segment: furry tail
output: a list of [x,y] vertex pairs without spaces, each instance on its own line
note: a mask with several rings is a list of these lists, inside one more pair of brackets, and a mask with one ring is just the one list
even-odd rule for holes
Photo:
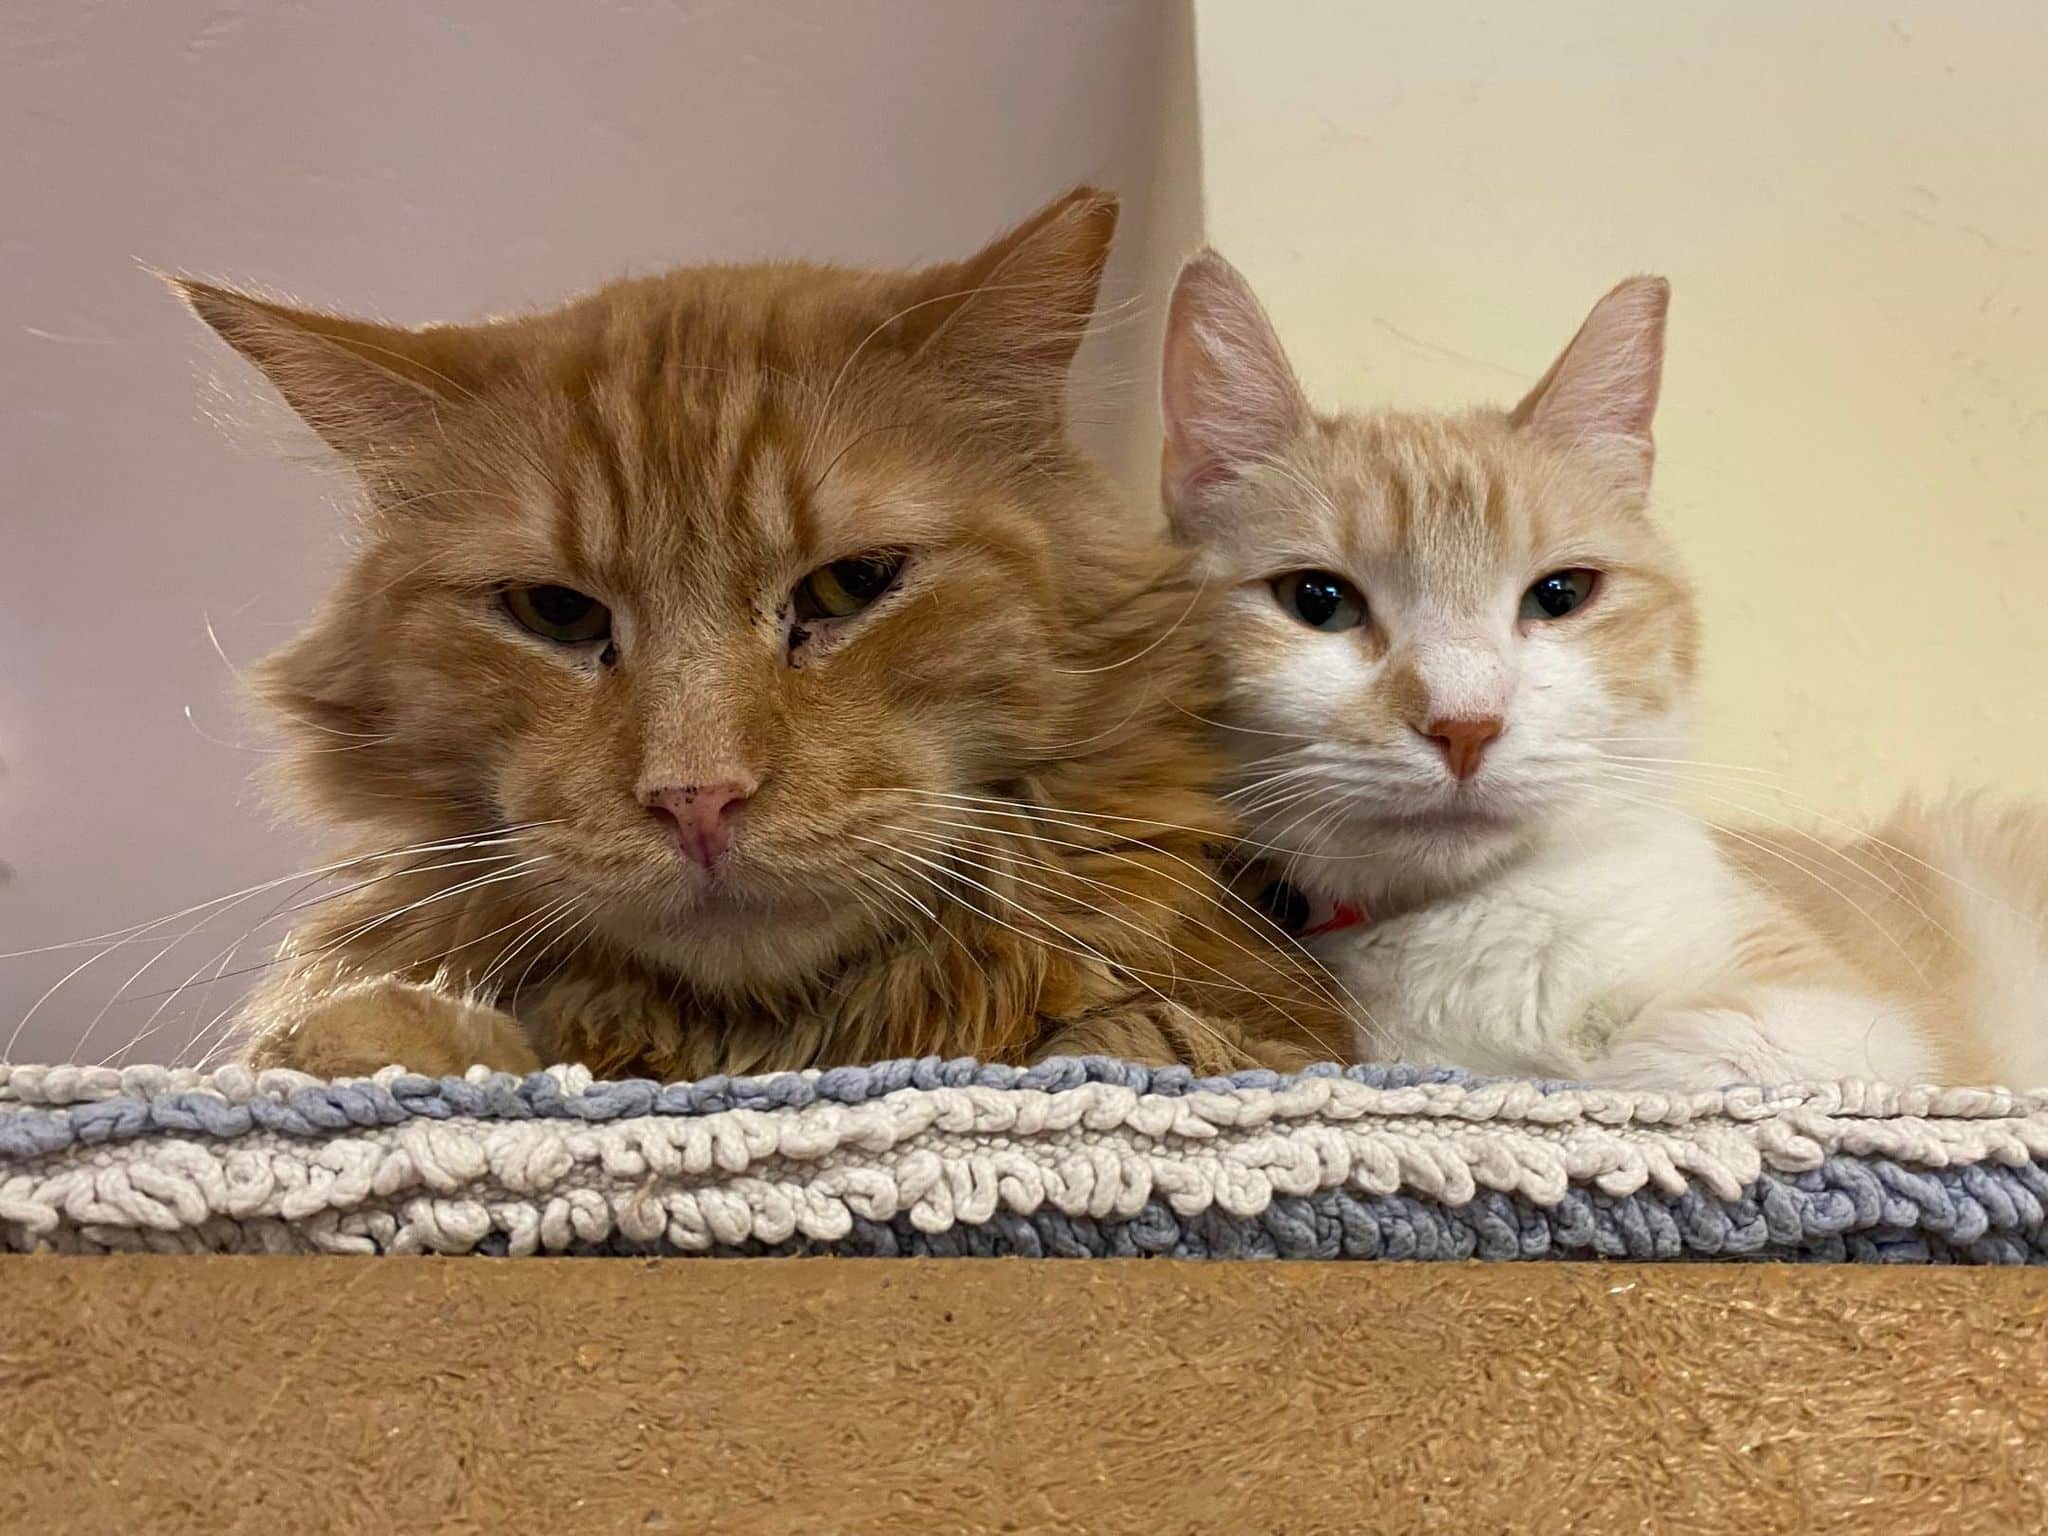
[[1868,845],[1868,853],[1900,877],[1893,885],[1916,900],[1891,900],[1892,920],[1919,926],[1930,965],[1925,980],[1932,990],[1927,1022],[1952,1065],[1951,1080],[2048,1088],[2048,810],[1994,806],[1971,797],[1928,806],[1906,804]]

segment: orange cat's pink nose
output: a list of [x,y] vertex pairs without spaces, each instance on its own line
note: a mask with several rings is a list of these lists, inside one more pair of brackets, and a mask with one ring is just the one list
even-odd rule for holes
[[1452,776],[1460,782],[1469,779],[1479,770],[1482,757],[1489,743],[1500,735],[1504,722],[1496,715],[1462,719],[1430,719],[1422,731],[1438,747]]
[[730,847],[736,822],[757,786],[751,782],[723,780],[709,783],[660,787],[642,793],[642,801],[654,817],[665,824],[679,852],[706,869],[714,867]]

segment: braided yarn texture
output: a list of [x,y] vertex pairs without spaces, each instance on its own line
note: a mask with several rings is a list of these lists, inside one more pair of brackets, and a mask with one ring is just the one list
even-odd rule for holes
[[0,1248],[15,1250],[534,1254],[868,1255],[1432,1259],[1613,1258],[2048,1263],[2048,1092],[1826,1083],[1690,1094],[1624,1092],[1397,1066],[1241,1073],[1222,1079],[1089,1057],[1014,1068],[932,1059],[681,1084],[594,1080],[580,1068],[435,1079],[389,1069],[371,1078],[329,1082],[282,1070],[0,1066]]

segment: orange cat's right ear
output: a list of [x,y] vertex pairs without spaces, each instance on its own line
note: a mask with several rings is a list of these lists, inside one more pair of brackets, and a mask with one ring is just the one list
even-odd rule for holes
[[1204,249],[1183,266],[1170,303],[1162,365],[1162,495],[1169,518],[1180,537],[1197,537],[1214,490],[1251,466],[1275,457],[1310,424],[1311,412],[1275,331],[1245,278],[1213,250]]
[[355,460],[401,447],[434,427],[438,405],[470,394],[481,381],[482,348],[475,329],[449,326],[409,330],[295,308],[202,281],[171,277],[165,280],[195,314],[264,374],[297,414],[333,447]]

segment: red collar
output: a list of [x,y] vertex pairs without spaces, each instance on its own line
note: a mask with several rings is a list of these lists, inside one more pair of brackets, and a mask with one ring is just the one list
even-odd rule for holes
[[1369,922],[1369,916],[1363,908],[1349,902],[1339,901],[1334,904],[1332,914],[1321,923],[1303,930],[1301,937],[1313,937],[1364,925]]

